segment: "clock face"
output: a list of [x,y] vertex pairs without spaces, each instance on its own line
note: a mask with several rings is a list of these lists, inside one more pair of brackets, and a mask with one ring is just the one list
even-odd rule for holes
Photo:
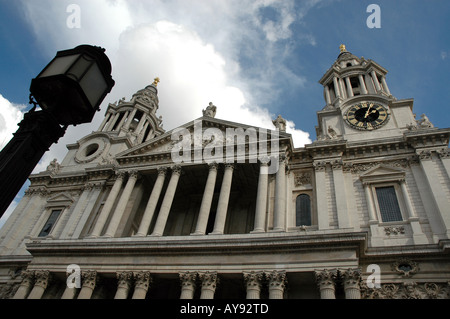
[[388,119],[388,110],[383,106],[379,104],[371,102],[361,102],[350,107],[346,114],[346,122],[352,127],[356,129],[363,130],[372,130],[376,129],[380,127],[386,123]]

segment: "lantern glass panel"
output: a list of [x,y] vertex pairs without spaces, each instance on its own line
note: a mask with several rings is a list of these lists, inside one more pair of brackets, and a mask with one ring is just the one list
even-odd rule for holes
[[91,58],[83,54],[70,69],[67,73],[67,77],[68,76],[72,78],[77,82],[79,82],[85,73],[94,62]]
[[99,101],[107,91],[108,86],[105,80],[101,71],[96,63],[94,63],[86,74],[80,82],[80,85],[90,103],[94,108],[98,107]]
[[55,75],[64,74],[79,56],[79,54],[75,55],[72,55],[60,57],[55,58],[41,74],[39,77],[46,77]]

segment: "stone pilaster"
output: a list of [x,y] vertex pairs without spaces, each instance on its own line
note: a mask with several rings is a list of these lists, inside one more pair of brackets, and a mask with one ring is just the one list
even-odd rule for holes
[[128,294],[131,286],[131,282],[133,275],[134,274],[130,271],[126,271],[122,272],[118,272],[117,271],[116,276],[118,280],[118,285],[116,293],[114,299],[126,299],[128,298]]
[[359,269],[348,269],[344,270],[340,270],[340,273],[343,280],[345,293],[345,298],[348,299],[361,299],[360,283],[361,281],[361,270]]
[[331,270],[321,270],[315,271],[315,275],[316,281],[320,290],[321,299],[335,299],[335,284],[337,275],[337,271],[338,270],[335,269]]
[[181,292],[180,299],[193,299],[195,291],[196,285],[197,273],[189,272],[181,272],[183,273],[179,273],[180,282],[181,286]]
[[96,271],[85,271],[87,272],[82,272],[82,287],[80,292],[78,296],[78,299],[90,299],[96,286],[98,282],[98,276]]
[[244,272],[243,275],[246,286],[246,299],[260,299],[260,295],[264,273],[262,272],[257,272],[251,271],[253,272]]
[[270,272],[266,272],[265,275],[268,281],[269,289],[269,299],[283,299],[284,293],[284,291],[286,287],[287,282],[286,273],[285,271],[279,271],[275,270]]
[[34,275],[34,271],[33,271],[26,270],[21,272],[22,281],[20,285],[13,298],[14,299],[25,299],[28,295],[29,294],[34,282],[35,277]]
[[150,272],[140,271],[142,272],[138,272],[134,273],[135,285],[134,293],[133,294],[132,299],[145,299],[151,283],[151,277]]
[[199,273],[199,277],[202,283],[201,294],[200,299],[213,299],[218,282],[218,277],[216,272],[201,272],[203,273]]

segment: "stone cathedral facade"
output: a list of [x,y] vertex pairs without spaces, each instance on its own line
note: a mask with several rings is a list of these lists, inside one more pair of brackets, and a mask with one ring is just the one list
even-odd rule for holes
[[[324,88],[325,106],[317,112],[316,141],[301,148],[295,148],[281,116],[274,120],[274,127],[269,131],[215,118],[216,107],[211,103],[199,118],[182,126],[183,141],[173,141],[174,131],[165,131],[157,111],[159,107],[157,81],[134,94],[130,100],[123,99],[108,106],[103,122],[97,130],[68,146],[68,153],[62,162],[53,161],[44,172],[30,176],[31,184],[20,203],[0,231],[0,298],[31,299],[106,299],[291,298],[450,298],[450,177],[449,128],[436,128],[425,115],[416,120],[412,99],[397,100],[390,92],[386,78],[387,70],[372,60],[357,57],[341,46],[341,54],[319,81]],[[225,140],[231,141],[225,132],[245,133],[244,139],[232,136],[234,154],[231,160],[173,162],[174,147],[195,145],[190,153],[183,148],[183,154],[191,158],[205,153],[213,138],[202,133],[200,142],[190,135],[196,130],[222,132]],[[268,156],[253,156],[264,147]],[[212,154],[222,150],[215,147]]]

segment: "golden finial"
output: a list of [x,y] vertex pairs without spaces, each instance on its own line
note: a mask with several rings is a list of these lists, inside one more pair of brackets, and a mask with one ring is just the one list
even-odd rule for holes
[[156,77],[154,80],[153,85],[156,87],[160,81],[159,77]]
[[341,52],[346,52],[347,50],[346,51],[346,46],[343,44],[341,44],[340,47],[340,52],[343,53]]

